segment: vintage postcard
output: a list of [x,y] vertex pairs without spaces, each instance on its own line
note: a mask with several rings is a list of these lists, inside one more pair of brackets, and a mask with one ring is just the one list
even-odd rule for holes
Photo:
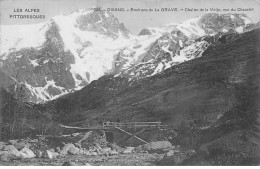
[[260,166],[260,0],[72,0],[0,0],[0,166],[246,166]]

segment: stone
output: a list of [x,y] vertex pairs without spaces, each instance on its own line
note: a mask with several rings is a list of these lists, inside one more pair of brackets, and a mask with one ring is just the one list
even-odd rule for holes
[[39,158],[43,157],[43,155],[42,151],[38,150],[36,150],[35,154],[37,158]]
[[129,154],[133,153],[133,152],[135,148],[136,147],[126,147],[126,149],[121,153],[125,154]]
[[0,150],[1,150],[5,147],[5,143],[4,142],[0,142]]
[[135,147],[126,147],[126,149],[133,151],[134,151]]
[[54,154],[52,154],[54,153],[49,150],[45,150],[44,155],[45,158],[51,159],[55,158]]
[[70,154],[74,155],[79,154],[79,151],[80,149],[76,147],[72,147],[68,150],[68,154]]
[[111,150],[111,148],[104,148],[102,149],[98,152],[102,155],[108,155]]
[[9,162],[11,159],[9,155],[7,154],[4,154],[0,155],[0,161],[7,162]]
[[132,150],[126,149],[121,153],[126,154],[131,154],[132,152]]
[[85,163],[84,166],[93,166],[91,164],[87,163]]
[[4,146],[3,150],[5,151],[14,150],[18,150],[12,145],[7,145],[5,146]]
[[65,144],[62,148],[61,150],[61,154],[68,154],[68,152],[71,148],[75,149],[76,147],[75,148],[74,144],[70,143],[69,144]]
[[26,147],[27,148],[31,147],[30,146],[29,144],[22,142],[18,142],[20,143],[15,143],[13,144],[16,149],[19,150],[20,150]]
[[52,153],[55,158],[59,157],[63,157],[63,156],[56,152],[52,152]]
[[6,145],[3,149],[5,150],[7,154],[14,157],[19,158],[21,157],[21,152],[20,152],[12,145]]
[[85,154],[85,150],[81,149],[79,149],[78,154]]
[[11,152],[13,150],[9,151],[1,151],[0,154],[0,158],[2,155],[2,160],[5,161],[7,161],[4,159],[13,160],[20,159],[21,158],[21,154],[16,152],[17,153]]
[[22,148],[24,149],[20,150],[21,154],[21,157],[24,158],[34,158],[36,156],[33,151],[28,148],[24,147],[26,148]]
[[61,151],[60,147],[56,147],[55,150],[55,152],[59,152],[57,153],[61,152]]
[[176,149],[172,150],[171,150],[165,154],[165,157],[169,157],[174,155],[175,154],[180,152],[180,150]]

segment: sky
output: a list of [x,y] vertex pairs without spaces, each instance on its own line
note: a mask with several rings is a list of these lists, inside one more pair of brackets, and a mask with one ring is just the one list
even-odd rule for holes
[[[242,8],[244,9],[253,8],[253,11],[237,11],[217,12],[220,13],[244,13],[250,17],[254,22],[258,22],[260,19],[260,0],[0,0],[0,25],[21,24],[32,24],[42,22],[48,20],[57,15],[68,14],[78,9],[89,9],[99,4],[103,9],[114,8],[126,8],[124,9],[137,8],[144,9],[155,8],[159,10],[158,12],[153,11],[151,12],[131,12],[123,11],[112,12],[132,33],[137,34],[144,28],[151,27],[158,27],[173,23],[180,23],[188,19],[200,16],[206,13],[210,13],[210,11],[185,11],[186,8],[208,8],[232,9]],[[16,15],[21,14],[45,15],[45,19],[20,19],[10,18],[10,15]],[[33,13],[24,12],[26,8],[31,9],[38,9],[41,11]],[[161,11],[161,8],[178,8],[179,11]],[[19,9],[23,9],[23,12],[15,12]],[[184,9],[183,12],[179,9]]]

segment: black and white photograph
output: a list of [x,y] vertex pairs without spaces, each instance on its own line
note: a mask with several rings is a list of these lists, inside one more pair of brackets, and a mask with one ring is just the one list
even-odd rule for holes
[[43,0],[0,0],[0,167],[7,166],[100,166],[105,167],[114,166],[260,166],[260,0]]

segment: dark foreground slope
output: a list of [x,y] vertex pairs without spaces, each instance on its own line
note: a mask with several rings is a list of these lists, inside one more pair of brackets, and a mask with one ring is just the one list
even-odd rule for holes
[[[131,84],[125,79],[109,77],[104,77],[92,83],[79,92],[61,98],[56,101],[56,106],[59,117],[57,120],[63,123],[73,123],[82,120],[89,122],[99,122],[103,119],[112,120],[118,119],[132,121],[159,121],[174,126],[179,133],[174,141],[179,144],[185,143],[195,149],[206,151],[207,158],[212,160],[211,164],[215,165],[220,164],[225,165],[250,164],[254,164],[258,163],[259,157],[259,147],[260,101],[260,40],[259,42],[260,28],[240,35],[225,35],[225,38],[233,37],[232,42],[224,41],[219,45],[207,49],[201,58],[195,59],[173,67],[161,73],[133,84]],[[192,136],[195,132],[197,136]]]
[[[13,139],[22,138],[34,135],[41,134],[47,132],[56,130],[57,128],[54,121],[52,119],[54,112],[53,113],[54,108],[49,103],[43,104],[35,104],[28,102],[26,102],[27,98],[26,89],[24,85],[19,83],[15,80],[0,70],[0,141],[5,141],[9,139]],[[53,133],[56,134],[56,131]]]
[[16,85],[16,82],[1,71],[0,72],[0,141],[2,138],[2,134],[3,118],[3,111],[4,107],[6,104],[6,98],[5,94],[7,93],[6,90],[6,89],[9,85],[11,89],[11,87]]
[[114,78],[110,76],[103,77],[79,91],[61,98],[56,101],[56,105],[60,118],[61,122],[71,122],[85,119],[90,121],[106,119],[113,120],[116,118],[131,120],[145,121],[158,120],[168,124],[177,124],[185,120],[190,120],[198,118],[203,115],[211,116],[213,119],[236,109],[241,111],[254,108],[248,104],[258,104],[248,100],[252,98],[254,92],[257,98],[256,92],[258,87],[259,67],[259,29],[240,35],[236,35],[236,40],[230,43],[223,43],[215,47],[207,49],[201,58],[195,59],[173,67],[165,71],[150,78],[131,84],[126,79],[120,78]]

